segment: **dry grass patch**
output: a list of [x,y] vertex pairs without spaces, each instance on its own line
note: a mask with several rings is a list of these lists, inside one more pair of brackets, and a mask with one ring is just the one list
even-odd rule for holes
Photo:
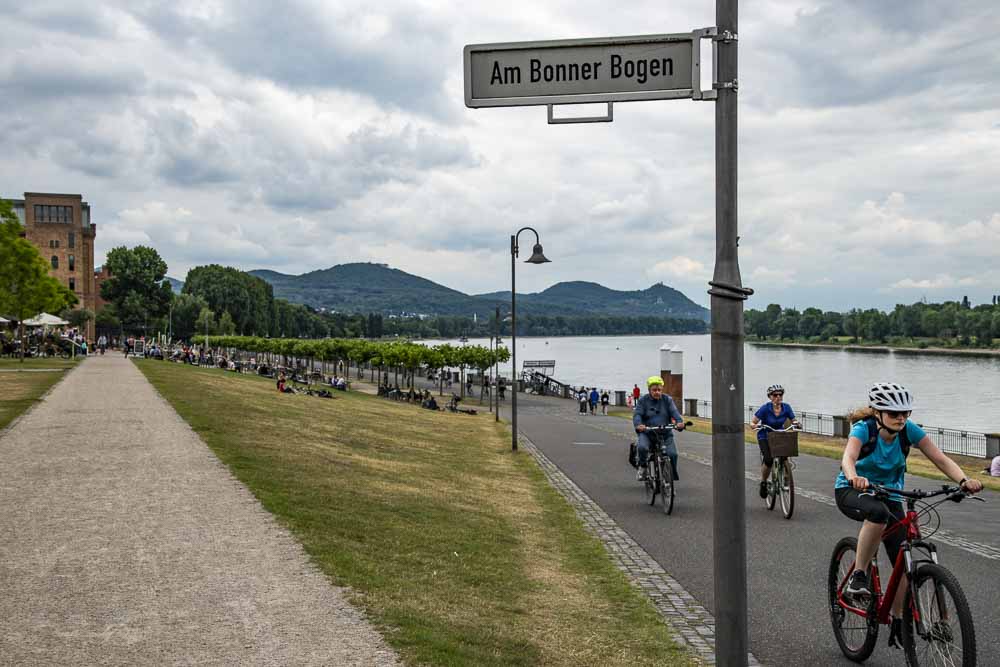
[[[60,364],[61,368],[51,371],[44,371],[6,372],[10,369],[19,367],[4,362],[0,369],[4,369],[0,374],[0,430],[4,429],[15,419],[26,411],[33,405],[55,384],[64,377],[66,368],[72,367],[65,364]],[[39,368],[39,364],[32,364],[28,368]],[[27,360],[31,361],[48,361],[46,360]]]
[[137,365],[265,507],[296,535],[319,566],[337,583],[353,590],[354,600],[385,633],[388,640],[410,664],[474,665],[689,664],[693,658],[676,648],[655,609],[611,563],[602,545],[584,530],[571,507],[549,484],[530,455],[509,451],[509,433],[487,413],[475,416],[431,411],[354,392],[335,393],[336,400],[277,393],[270,380],[160,362],[138,361]]

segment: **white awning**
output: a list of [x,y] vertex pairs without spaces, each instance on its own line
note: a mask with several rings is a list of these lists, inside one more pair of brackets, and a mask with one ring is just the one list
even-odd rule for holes
[[28,326],[61,326],[69,324],[69,322],[53,315],[43,312],[33,318],[24,321],[24,324]]

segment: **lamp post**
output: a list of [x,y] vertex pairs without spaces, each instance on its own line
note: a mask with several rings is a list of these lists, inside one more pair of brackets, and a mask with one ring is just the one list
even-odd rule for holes
[[495,310],[495,321],[493,342],[494,344],[494,355],[493,374],[494,378],[493,387],[493,392],[491,399],[495,404],[495,421],[499,422],[499,375],[498,370],[497,357],[500,341],[500,309],[498,305]]
[[517,238],[521,232],[529,230],[535,234],[536,240],[531,257],[524,263],[539,264],[550,262],[544,255],[537,231],[530,227],[524,227],[511,236],[511,262],[512,266],[511,281],[511,314],[512,336],[512,443],[512,451],[516,452],[518,448],[517,401],[518,383],[516,361],[516,314],[515,261],[518,256],[519,250]]

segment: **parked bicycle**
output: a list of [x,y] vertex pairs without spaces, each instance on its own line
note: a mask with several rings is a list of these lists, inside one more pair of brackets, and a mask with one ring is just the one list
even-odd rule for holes
[[[675,482],[676,474],[671,460],[666,450],[663,436],[668,432],[676,429],[675,423],[661,426],[647,426],[644,432],[651,435],[654,439],[647,459],[644,480],[644,490],[646,502],[650,505],[656,504],[658,500],[664,513],[668,515],[672,513],[675,496]],[[683,424],[690,427],[693,423],[688,421]]]
[[782,429],[777,429],[765,424],[758,424],[753,430],[765,429],[769,431],[768,442],[773,462],[767,484],[767,493],[763,500],[767,510],[773,510],[776,504],[776,500],[780,498],[781,507],[785,519],[790,519],[794,511],[795,491],[793,475],[794,464],[790,458],[798,456],[798,433],[802,430],[799,425],[794,423],[790,426]]
[[[868,571],[872,594],[863,607],[858,600],[845,599],[844,589],[854,569],[857,540],[853,537],[845,537],[836,544],[829,568],[828,589],[831,618],[835,637],[844,655],[853,661],[862,662],[871,655],[877,640],[880,624],[890,625],[890,611],[900,585],[907,586],[899,637],[908,665],[941,665],[971,667],[976,665],[976,641],[972,615],[964,593],[954,575],[939,564],[936,546],[926,540],[940,527],[940,516],[936,508],[947,500],[959,502],[971,495],[958,486],[944,486],[932,492],[898,490],[871,484],[866,492],[883,502],[898,496],[905,498],[906,512],[904,519],[888,526],[882,537],[898,529],[905,535],[885,591],[881,589],[877,563],[873,561]],[[936,525],[925,537],[920,529],[936,521]],[[932,497],[943,497],[935,503],[922,502]]]

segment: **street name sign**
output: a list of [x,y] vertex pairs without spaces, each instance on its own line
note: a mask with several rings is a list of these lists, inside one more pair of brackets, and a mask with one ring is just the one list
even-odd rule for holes
[[467,45],[464,49],[465,105],[471,108],[639,101],[690,98],[701,99],[700,80],[700,38],[707,35],[705,29],[689,33]]

